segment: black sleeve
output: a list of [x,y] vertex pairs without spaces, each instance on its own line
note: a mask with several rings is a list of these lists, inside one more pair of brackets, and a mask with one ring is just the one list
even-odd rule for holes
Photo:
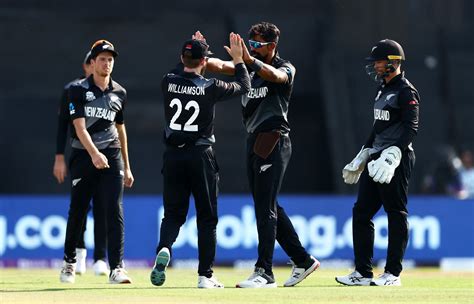
[[118,112],[115,118],[115,122],[118,124],[124,124],[124,110],[125,106],[127,103],[127,93],[125,90],[122,105],[122,109]]
[[247,69],[243,63],[235,65],[235,81],[231,82],[227,82],[216,79],[214,79],[214,84],[211,88],[213,89],[213,95],[216,101],[220,101],[234,96],[246,94],[250,89],[250,80],[249,75]]
[[85,117],[84,108],[83,96],[81,88],[77,86],[70,86],[69,90],[68,91],[68,102],[69,113],[71,120],[72,121],[78,118],[82,118]]
[[70,122],[70,118],[68,110],[68,100],[67,98],[68,94],[68,90],[64,88],[61,98],[58,111],[58,123],[57,127],[56,146],[56,154],[64,154],[65,149],[65,145],[68,133],[68,129]]
[[410,88],[406,88],[400,92],[398,101],[401,111],[401,120],[403,127],[403,132],[398,140],[395,145],[399,147],[403,151],[411,144],[416,135],[418,130],[419,116],[419,104],[420,98],[417,92]]
[[277,69],[280,70],[286,73],[288,77],[286,84],[293,85],[296,72],[296,68],[290,63],[289,62],[285,62],[282,66]]

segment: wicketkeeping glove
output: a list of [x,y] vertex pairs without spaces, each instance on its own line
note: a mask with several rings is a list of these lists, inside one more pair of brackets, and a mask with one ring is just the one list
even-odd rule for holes
[[365,167],[366,163],[369,158],[369,148],[362,147],[360,151],[352,161],[343,168],[342,173],[343,179],[346,184],[354,184],[358,182],[359,178]]
[[370,176],[376,182],[389,184],[395,173],[395,169],[399,166],[402,155],[401,150],[395,146],[391,146],[382,151],[380,157],[376,160],[369,162],[368,167],[368,171]]

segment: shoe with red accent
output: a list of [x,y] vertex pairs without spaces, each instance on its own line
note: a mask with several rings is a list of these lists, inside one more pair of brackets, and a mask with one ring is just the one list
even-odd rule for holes
[[307,262],[306,265],[302,264],[303,265],[296,265],[293,261],[289,261],[293,266],[290,278],[284,283],[284,287],[290,287],[294,286],[302,281],[313,272],[320,267],[320,263],[317,259],[312,256],[310,256],[310,261]]

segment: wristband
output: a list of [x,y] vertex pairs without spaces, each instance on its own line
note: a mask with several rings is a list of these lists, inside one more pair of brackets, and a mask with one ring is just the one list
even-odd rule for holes
[[254,61],[249,65],[252,70],[256,72],[258,72],[262,69],[263,65],[263,62],[255,58],[254,57]]

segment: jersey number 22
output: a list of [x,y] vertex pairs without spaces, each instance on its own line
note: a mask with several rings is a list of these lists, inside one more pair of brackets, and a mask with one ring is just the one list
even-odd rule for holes
[[193,132],[198,132],[198,125],[194,125],[192,124],[198,116],[200,111],[199,104],[194,100],[190,100],[185,106],[185,110],[190,110],[191,108],[195,109],[193,113],[186,123],[185,123],[183,128],[181,124],[176,123],[176,121],[179,117],[182,111],[182,102],[177,98],[173,98],[170,103],[170,107],[173,108],[174,106],[178,107],[176,112],[171,119],[169,127],[173,130],[181,131],[181,130]]

